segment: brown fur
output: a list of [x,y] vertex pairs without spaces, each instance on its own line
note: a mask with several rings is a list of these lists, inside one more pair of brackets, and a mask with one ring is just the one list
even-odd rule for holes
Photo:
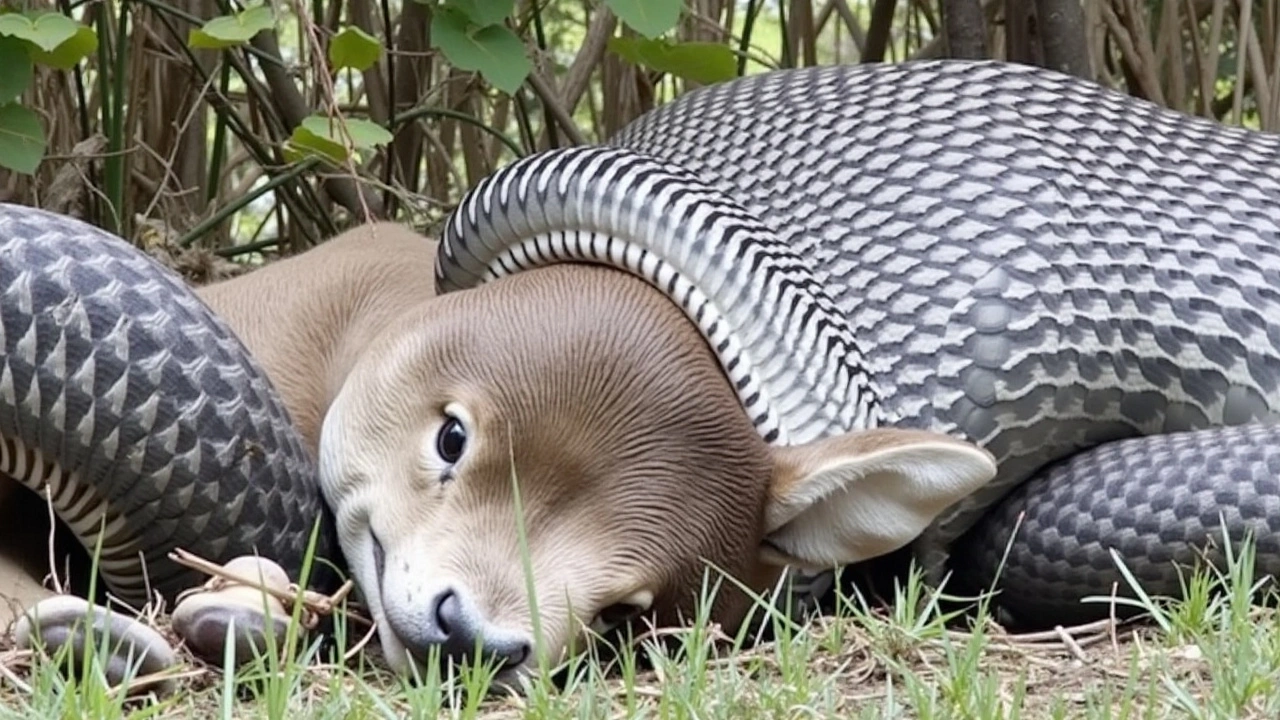
[[[649,606],[660,623],[688,617],[711,565],[760,590],[768,589],[782,563],[821,567],[853,562],[902,546],[943,508],[995,475],[990,456],[968,444],[935,435],[886,429],[842,434],[796,448],[769,447],[755,432],[708,345],[675,305],[641,281],[612,269],[568,264],[531,271],[438,298],[432,293],[435,244],[393,224],[352,230],[307,253],[198,291],[235,329],[275,383],[308,445],[318,453],[323,491],[335,513],[345,555],[378,623],[384,653],[402,671],[422,655],[423,638],[440,629],[432,599],[451,589],[468,602],[466,615],[488,638],[531,638],[532,629],[512,482],[518,480],[543,639],[553,660],[567,650],[605,609],[619,602]],[[464,421],[468,441],[459,462],[448,468],[434,448],[447,411]],[[712,617],[732,629],[746,610],[746,597],[725,582]]]
[[322,415],[360,353],[387,324],[402,312],[433,297],[436,243],[393,223],[380,223],[348,231],[301,255],[267,265],[248,274],[194,290],[235,331],[276,385],[309,447],[316,451]]
[[[512,471],[520,481],[540,610],[553,647],[573,636],[568,603],[585,626],[599,610],[640,591],[653,593],[657,618],[668,622],[691,610],[708,561],[738,577],[758,578],[755,565],[773,462],[705,342],[675,306],[638,280],[598,266],[556,266],[518,275],[418,307],[389,328],[354,370],[345,392],[354,400],[336,416],[344,428],[370,430],[343,442],[343,457],[376,458],[377,474],[354,471],[348,479],[350,493],[376,491],[367,513],[387,552],[388,575],[412,558],[415,575],[462,584],[483,598],[486,615],[499,625],[524,626],[530,624],[514,529]],[[468,451],[451,480],[442,484],[422,462],[449,403],[460,403],[474,421]],[[716,614],[733,622],[745,609],[744,596],[726,588]]]

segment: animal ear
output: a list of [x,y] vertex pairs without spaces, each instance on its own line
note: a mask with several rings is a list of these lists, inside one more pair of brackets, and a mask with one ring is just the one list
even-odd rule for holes
[[761,550],[762,559],[772,564],[789,565],[808,570],[827,569],[886,554],[911,542],[947,507],[989,482],[996,474],[995,458],[978,446],[934,432],[884,428],[843,434],[797,446],[774,446],[774,470],[766,512],[765,538]]

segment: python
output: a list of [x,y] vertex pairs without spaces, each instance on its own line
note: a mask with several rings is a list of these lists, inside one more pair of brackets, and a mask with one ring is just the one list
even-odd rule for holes
[[[711,564],[758,588],[770,587],[785,566],[810,574],[908,548],[932,571],[984,584],[1009,544],[999,602],[1014,616],[1058,623],[1101,611],[1079,599],[1111,590],[1119,577],[1112,550],[1153,593],[1176,594],[1178,572],[1219,536],[1257,535],[1261,573],[1280,567],[1276,377],[1280,366],[1280,178],[1277,137],[1190,118],[1048,70],[991,62],[939,61],[778,71],[696,90],[640,118],[604,145],[548,151],[511,163],[474,187],[451,217],[438,244],[385,223],[360,229],[238,279],[192,291],[123,244],[70,220],[8,207],[0,215],[4,357],[0,434],[27,462],[2,468],[29,486],[61,489],[60,516],[89,547],[105,525],[104,579],[122,595],[149,585],[174,593],[192,580],[164,558],[175,544],[219,559],[258,550],[294,572],[313,519],[331,513],[322,549],[342,558],[372,611],[391,664],[407,670],[433,647],[461,657],[477,646],[514,675],[528,672],[535,642],[560,654],[584,632],[645,616],[665,622],[685,617]],[[545,637],[534,639],[517,545],[513,482],[519,484]],[[746,596],[725,593],[714,614],[730,626],[743,615]]]

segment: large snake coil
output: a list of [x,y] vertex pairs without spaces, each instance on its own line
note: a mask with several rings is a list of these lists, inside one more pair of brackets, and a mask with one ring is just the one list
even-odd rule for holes
[[[137,607],[158,595],[171,601],[178,593],[201,582],[203,577],[168,558],[179,547],[218,562],[254,552],[275,559],[297,578],[316,522],[323,518],[315,547],[317,587],[332,579],[322,560],[332,558],[335,538],[316,483],[315,465],[272,385],[231,330],[175,274],[118,238],[77,220],[26,207],[0,204],[0,471],[48,498],[58,516],[97,557],[99,572],[114,596]],[[0,535],[37,528],[0,528]]]
[[697,89],[639,118],[605,145],[540,153],[503,168],[474,187],[450,220],[438,260],[437,285],[447,292],[557,261],[600,262],[638,275],[681,305],[713,346],[763,437],[785,444],[867,426],[893,424],[956,434],[981,444],[996,456],[1001,470],[992,484],[946,511],[916,543],[916,555],[937,579],[948,569],[963,588],[990,587],[1007,545],[1012,550],[1000,577],[1000,605],[1029,624],[1105,616],[1106,606],[1079,603],[1087,595],[1133,595],[1117,565],[1122,562],[1152,595],[1174,595],[1199,559],[1221,563],[1224,541],[1256,540],[1258,573],[1280,572],[1280,430],[1274,424],[1280,391],[1280,137],[1195,119],[1051,70],[993,62],[932,61],[787,70]]
[[[894,424],[957,434],[987,447],[1001,462],[997,480],[941,516],[916,544],[920,558],[979,586],[988,583],[1015,528],[999,601],[1018,615],[1064,621],[1098,612],[1077,602],[1120,582],[1112,552],[1155,594],[1178,594],[1179,570],[1220,537],[1258,539],[1257,571],[1280,572],[1280,432],[1274,424],[1280,387],[1280,138],[1190,118],[1051,71],[1001,63],[941,61],[782,71],[700,89],[640,118],[604,146],[548,151],[513,163],[477,184],[451,218],[441,245],[437,283],[446,292],[557,261],[598,261],[637,274],[682,307],[711,343],[763,438],[787,444],[863,427]],[[217,560],[257,550],[296,573],[314,521],[325,515],[312,464],[271,385],[234,335],[178,278],[118,239],[74,220],[26,208],[0,205],[0,471],[51,497],[56,512],[90,549],[102,542],[102,573],[115,594],[134,602],[184,589],[197,579],[166,557],[178,545]],[[337,551],[328,531],[320,533],[320,555]]]

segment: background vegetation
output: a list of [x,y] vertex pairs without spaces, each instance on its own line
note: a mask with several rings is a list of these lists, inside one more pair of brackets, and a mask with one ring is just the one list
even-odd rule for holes
[[270,252],[298,252],[362,218],[392,218],[429,230],[479,178],[522,153],[603,139],[639,114],[698,84],[777,67],[954,56],[1003,58],[1055,67],[1193,114],[1274,130],[1280,120],[1280,11],[1277,0],[473,0],[79,0],[0,0],[0,196],[0,200],[35,205],[89,219],[176,263],[197,281],[215,270],[209,254],[258,260]]
[[[396,219],[429,231],[478,179],[521,154],[605,138],[643,112],[697,85],[777,67],[944,57],[993,57],[1054,67],[1188,113],[1273,131],[1280,125],[1280,0],[269,0],[0,0],[0,199],[65,212],[114,231],[201,281],[311,245],[366,218]],[[681,630],[675,644],[643,642],[607,675],[592,665],[571,669],[565,685],[537,684],[529,697],[482,701],[486,677],[432,675],[416,685],[368,665],[341,640],[335,656],[307,643],[248,669],[223,675],[195,660],[182,677],[184,691],[155,704],[134,702],[89,669],[68,679],[55,663],[16,650],[0,637],[0,717],[536,717],[1274,718],[1280,715],[1280,617],[1248,602],[1252,573],[1247,557],[1224,578],[1198,578],[1186,602],[1149,608],[1155,621],[1141,631],[1104,624],[1012,639],[983,614],[972,632],[955,632],[918,582],[903,589],[891,615],[878,615],[851,598],[814,627],[775,627],[779,641],[744,650],[704,625]],[[1211,600],[1211,585],[1228,592]]]

